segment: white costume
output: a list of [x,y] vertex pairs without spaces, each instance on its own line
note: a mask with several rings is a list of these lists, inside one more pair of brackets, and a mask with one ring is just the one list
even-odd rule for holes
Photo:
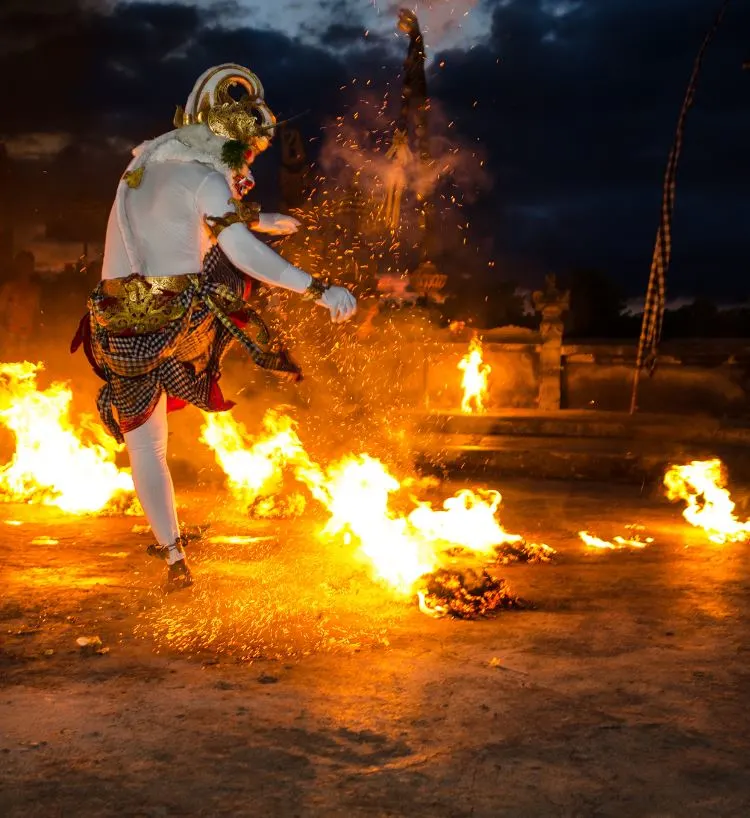
[[[190,584],[175,506],[174,491],[166,460],[167,411],[191,403],[210,412],[231,408],[218,387],[222,358],[233,339],[243,345],[257,364],[296,379],[300,376],[298,368],[278,346],[272,344],[262,323],[246,301],[252,284],[259,282],[296,292],[329,309],[334,323],[348,319],[356,311],[356,299],[343,287],[329,287],[289,263],[252,235],[250,229],[277,235],[296,231],[297,220],[277,214],[262,214],[241,195],[253,185],[247,167],[267,145],[276,121],[263,99],[263,89],[257,77],[245,68],[231,64],[212,68],[198,79],[185,110],[177,109],[176,129],[139,147],[118,188],[107,229],[102,282],[92,294],[72,349],[83,344],[91,363],[105,383],[97,400],[101,417],[113,435],[127,444],[137,493],[158,543],[150,552],[167,560],[171,586]],[[248,95],[238,102],[229,95],[230,87],[242,86]],[[255,339],[246,330],[251,326],[258,331]]]

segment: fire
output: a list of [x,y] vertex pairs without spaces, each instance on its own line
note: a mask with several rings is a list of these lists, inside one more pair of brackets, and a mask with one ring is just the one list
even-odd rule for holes
[[[615,536],[612,541],[605,540],[593,535],[586,531],[579,531],[578,534],[581,540],[589,547],[604,550],[615,550],[631,548],[638,549],[642,549],[653,543],[653,538],[647,537],[642,540],[638,534],[628,537],[624,537],[620,535]],[[630,527],[627,528],[635,528],[634,526]]]
[[434,556],[430,551],[428,543],[414,536],[415,531],[408,518],[391,510],[391,496],[400,489],[400,482],[391,475],[380,461],[367,455],[348,457],[330,466],[327,475],[320,475],[320,479],[310,481],[310,488],[331,515],[323,533],[330,535],[343,534],[357,539],[361,553],[371,564],[376,575],[402,593],[409,594],[416,580],[434,568]]
[[393,501],[401,490],[401,484],[380,461],[364,454],[355,457],[349,457],[329,467],[322,485],[310,486],[317,498],[321,499],[331,516],[324,533],[332,534],[345,533],[353,536],[359,544],[359,551],[371,564],[376,575],[405,596],[414,594],[420,581],[448,563],[452,553],[460,552],[484,562],[495,562],[502,546],[523,544],[523,537],[504,531],[496,516],[502,498],[498,492],[462,490],[444,501],[441,508],[434,508],[431,503],[413,499],[414,508],[407,512],[395,511]]
[[488,377],[491,371],[491,367],[483,361],[483,353],[481,341],[475,336],[471,341],[467,354],[459,361],[458,368],[463,372],[462,383],[463,395],[461,405],[461,411],[467,414],[475,413],[480,414],[486,411],[485,402],[488,390]]
[[738,519],[734,512],[735,506],[725,485],[723,463],[718,459],[703,461],[694,461],[682,466],[671,466],[665,474],[664,483],[669,501],[681,500],[687,503],[682,515],[691,525],[703,529],[707,534],[710,541],[719,544],[745,541],[750,538],[750,520],[743,522]]
[[320,534],[324,539],[339,536],[356,547],[357,556],[368,564],[376,578],[388,584],[395,592],[407,596],[419,596],[426,578],[451,564],[457,556],[463,556],[483,564],[505,559],[547,559],[554,551],[545,545],[527,545],[520,536],[506,532],[496,517],[502,498],[498,492],[462,490],[444,501],[441,508],[410,496],[408,481],[399,481],[381,461],[366,454],[349,455],[324,467],[313,461],[305,450],[291,418],[272,411],[263,420],[264,436],[253,442],[245,429],[229,415],[207,415],[201,438],[213,449],[218,462],[226,472],[229,485],[237,497],[250,505],[262,494],[281,488],[285,474],[293,476],[330,515]]
[[0,363],[0,422],[12,432],[15,438],[15,451],[10,462],[0,466],[0,499],[11,502],[34,502],[56,506],[69,513],[98,512],[113,502],[130,502],[134,491],[131,475],[115,466],[115,456],[121,449],[100,425],[85,417],[81,419],[80,427],[88,439],[84,441],[74,429],[70,419],[72,392],[66,385],[57,382],[42,391],[37,388],[37,375],[43,368],[42,363]]
[[292,513],[301,513],[305,507],[304,497],[297,495],[287,496],[284,504],[280,497],[286,471],[295,468],[302,471],[313,467],[297,434],[292,418],[270,409],[263,418],[261,436],[251,443],[243,425],[228,414],[205,414],[200,439],[211,448],[226,475],[230,490],[238,500],[256,516],[269,517]]

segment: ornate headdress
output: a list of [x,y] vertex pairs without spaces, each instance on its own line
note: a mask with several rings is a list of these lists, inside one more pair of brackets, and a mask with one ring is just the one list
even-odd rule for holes
[[[250,150],[254,153],[260,153],[268,147],[276,125],[276,119],[264,100],[264,89],[256,74],[238,64],[228,63],[207,69],[197,80],[184,108],[178,106],[174,119],[176,129],[188,125],[205,124],[213,134],[236,143],[238,159],[243,150]],[[237,99],[231,95],[231,90],[238,87],[245,90],[245,95]]]
[[[201,162],[225,174],[228,182],[248,211],[248,218],[257,218],[257,207],[245,202],[254,185],[253,175],[244,169],[251,159],[251,155],[267,150],[278,122],[264,100],[264,89],[258,77],[248,69],[232,62],[210,68],[198,78],[184,108],[178,106],[173,123],[176,129],[144,143],[133,151],[134,157],[123,175],[116,198],[117,218],[132,270],[140,270],[141,264],[126,209],[126,201],[131,190],[139,187],[148,164],[168,161]],[[238,86],[245,93],[236,100],[230,92]]]

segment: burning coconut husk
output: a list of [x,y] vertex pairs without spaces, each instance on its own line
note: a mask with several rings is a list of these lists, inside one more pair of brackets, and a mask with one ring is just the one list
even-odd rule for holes
[[73,514],[112,512],[140,514],[142,509],[135,498],[133,482],[129,470],[118,468],[115,456],[123,449],[107,433],[101,425],[84,414],[75,425],[71,417],[72,391],[66,383],[54,382],[44,390],[38,387],[37,378],[44,368],[42,363],[10,362],[0,364],[0,421],[14,436],[15,448],[10,461],[0,466],[0,500],[8,502],[35,503],[52,506]]
[[[366,454],[348,455],[324,466],[311,458],[298,435],[295,420],[279,411],[269,411],[262,422],[262,434],[255,439],[232,416],[207,416],[201,438],[211,447],[233,493],[243,507],[252,511],[260,498],[271,508],[291,477],[306,490],[318,512],[323,511],[328,517],[318,536],[325,540],[337,539],[353,548],[354,559],[367,565],[374,579],[402,598],[417,599],[428,577],[440,576],[444,587],[438,595],[437,586],[424,598],[433,615],[445,607],[446,595],[455,591],[456,610],[487,611],[492,603],[497,608],[507,589],[485,578],[480,600],[468,601],[477,596],[475,574],[488,565],[521,561],[548,561],[555,552],[548,545],[527,543],[522,536],[505,531],[497,517],[502,498],[498,491],[463,489],[437,506],[414,495],[420,484],[414,480],[398,480],[381,461]],[[471,567],[457,573],[452,567],[457,556]],[[465,587],[462,578],[469,577],[472,585]]]
[[260,496],[253,500],[247,510],[248,515],[255,519],[282,520],[294,519],[303,515],[307,506],[307,500],[302,493],[296,491],[288,494]]
[[227,483],[234,497],[251,516],[259,518],[282,518],[300,516],[305,510],[307,502],[292,479],[295,466],[304,466],[310,462],[300,440],[292,418],[278,410],[268,410],[262,421],[260,434],[252,441],[243,425],[228,414],[204,414],[204,423],[199,437],[213,452],[226,477]]
[[511,593],[505,580],[493,577],[484,569],[468,569],[462,570],[440,569],[424,577],[424,585],[417,593],[420,611],[432,617],[441,617],[448,616],[461,619],[477,619],[502,610],[527,608],[529,604]]
[[664,481],[667,496],[670,501],[683,501],[686,505],[682,513],[688,523],[705,531],[710,541],[717,544],[725,544],[729,542],[744,542],[750,539],[750,520],[740,521],[734,513],[735,505],[726,486],[727,480],[726,470],[721,460],[717,458],[711,460],[701,461],[696,460],[681,466],[671,466],[665,474]]

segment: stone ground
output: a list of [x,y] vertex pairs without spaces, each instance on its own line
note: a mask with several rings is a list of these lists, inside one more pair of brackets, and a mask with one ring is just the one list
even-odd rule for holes
[[[476,623],[430,619],[374,585],[343,549],[320,544],[311,519],[257,522],[239,517],[208,492],[183,497],[187,522],[212,521],[209,536],[244,535],[255,539],[244,544],[202,541],[192,545],[197,583],[190,591],[164,599],[159,590],[160,567],[141,556],[147,537],[132,530],[138,519],[119,517],[72,518],[41,507],[0,506],[2,593],[0,605],[0,815],[5,816],[446,816],[741,816],[750,814],[750,724],[747,720],[750,586],[746,545],[715,546],[682,521],[679,508],[631,486],[516,482],[503,485],[505,527],[554,546],[559,553],[555,563],[501,568],[514,590],[536,606]],[[582,527],[604,538],[623,532],[626,523],[641,523],[656,542],[638,552],[590,552],[576,538]],[[98,635],[109,652],[84,656],[75,643],[78,637]]]

